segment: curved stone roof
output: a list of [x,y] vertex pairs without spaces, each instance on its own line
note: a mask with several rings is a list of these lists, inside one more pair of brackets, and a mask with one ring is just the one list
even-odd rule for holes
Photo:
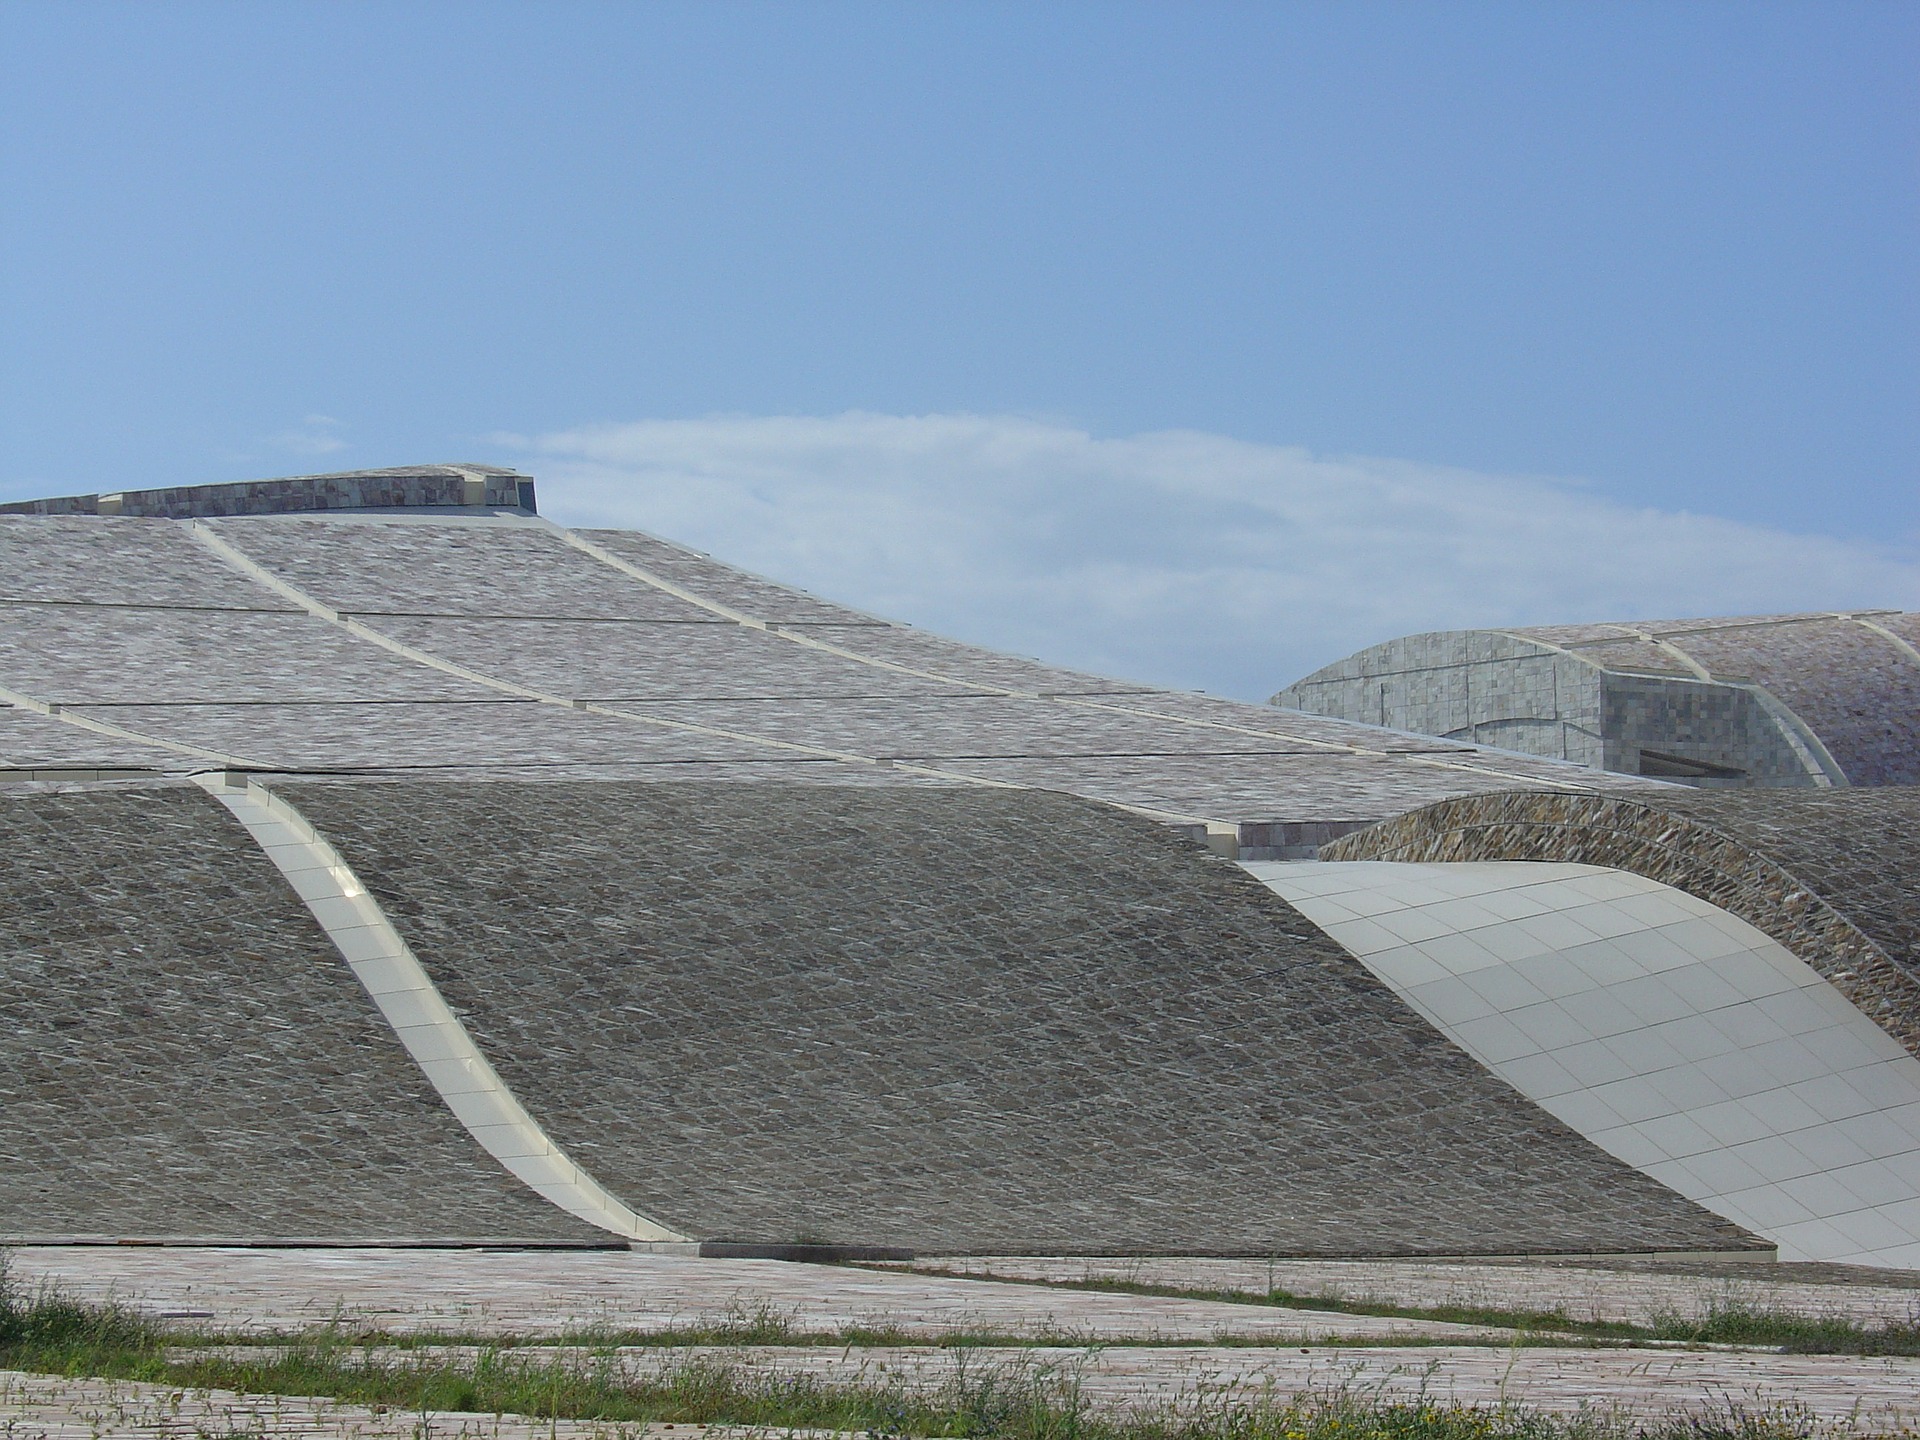
[[1515,628],[1511,630],[1441,632],[1385,642],[1316,672],[1273,696],[1271,704],[1349,719],[1371,719],[1424,733],[1475,738],[1616,770],[1691,779],[1708,784],[1882,786],[1920,783],[1920,615],[1895,611],[1854,612]]
[[[1626,868],[1646,849],[1716,906],[1765,918],[1887,1030],[1903,1035],[1915,981],[1891,938],[1901,897],[1831,899],[1843,879],[1786,868],[1758,840],[1687,810],[1713,796],[1513,751],[1540,711],[1518,707],[1442,739],[1085,675],[931,636],[750,575],[650,535],[559,528],[535,515],[530,480],[490,466],[434,466],[32,503],[0,520],[0,805],[34,864],[0,897],[3,982],[33,1019],[0,1053],[32,1103],[3,1109],[0,1232],[418,1237],[426,1213],[484,1238],[778,1245],[806,1239],[914,1248],[1295,1253],[1737,1250],[1762,1244],[1530,1101],[1371,967],[1227,860],[1284,860],[1403,813],[1465,806],[1612,836]],[[1508,635],[1465,640],[1468,665],[1502,664],[1565,736],[1613,707],[1692,697],[1669,762],[1712,769],[1716,733],[1766,740],[1780,775],[1844,780],[1823,742],[1759,680],[1600,669],[1570,643]],[[218,1186],[258,1158],[262,1184],[235,1209]],[[94,1015],[77,952],[111,978]],[[33,927],[52,906],[70,926],[51,950]],[[1414,929],[1445,920],[1398,895]],[[1847,1006],[1816,977],[1807,1003]],[[1566,676],[1609,677],[1575,696]],[[332,1212],[329,1176],[352,1177]]]
[[1551,644],[1611,669],[1690,675],[1725,682],[1750,682],[1764,688],[1793,712],[1821,742],[1851,784],[1861,786],[1920,784],[1920,629],[1920,614],[1884,610],[1698,620],[1652,621],[1607,626],[1522,628],[1507,633]]
[[1424,861],[1525,860],[1598,864],[1645,875],[1711,902],[1751,923],[1804,960],[1920,1057],[1920,899],[1913,882],[1920,873],[1920,788],[1823,791],[1665,791],[1657,797],[1584,797],[1526,793],[1462,798],[1419,809],[1336,842],[1324,852],[1329,859]]
[[[501,1156],[487,1121],[471,1118],[468,1071],[421,1048],[422,1023],[441,997],[545,1138],[666,1236],[770,1245],[811,1240],[930,1249],[1341,1254],[1739,1249],[1759,1242],[1601,1151],[1481,1069],[1284,902],[1165,826],[1071,797],[1012,790],[610,782],[334,782],[279,784],[274,793],[333,847],[351,883],[302,893],[324,936],[212,798],[182,786],[13,796],[0,809],[36,876],[0,948],[22,1026],[0,1038],[0,1069],[27,1097],[0,1112],[0,1233],[23,1235],[419,1236],[428,1214],[459,1236],[579,1239],[582,1227],[489,1165],[452,1116]],[[365,916],[341,898],[363,888],[419,958],[431,990],[370,1005],[326,939],[351,963],[365,955]],[[305,862],[284,842],[268,854],[296,886]],[[420,1063],[410,1070],[384,1014]]]
[[0,846],[7,858],[0,911],[0,1239],[260,1241],[510,1241],[522,1243],[604,1243],[609,1237],[546,1203],[497,1166],[450,1113],[335,953],[331,940],[238,825],[197,788],[150,787],[67,794],[0,789]]
[[[1089,675],[954,642],[830,603],[637,532],[566,530],[501,501],[526,478],[478,467],[425,467],[176,492],[124,492],[119,516],[84,512],[98,497],[16,506],[0,526],[0,772],[224,769],[262,774],[409,774],[821,781],[832,784],[1022,786],[1072,791],[1205,830],[1250,856],[1309,852],[1317,841],[1436,798],[1507,787],[1631,790],[1639,783],[1507,753]],[[176,518],[126,518],[134,508]]]

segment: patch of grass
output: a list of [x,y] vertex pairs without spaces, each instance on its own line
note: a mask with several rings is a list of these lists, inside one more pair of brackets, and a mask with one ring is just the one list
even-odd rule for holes
[[[861,1433],[871,1440],[941,1437],[945,1440],[1811,1440],[1821,1427],[1792,1405],[1752,1411],[1726,1406],[1646,1422],[1599,1412],[1557,1417],[1519,1405],[1473,1407],[1336,1389],[1285,1399],[1263,1391],[1216,1390],[1187,1396],[1180,1402],[1123,1411],[1092,1408],[1082,1388],[1079,1364],[977,1363],[962,1349],[944,1378],[915,1386],[879,1372],[848,1383],[752,1369],[708,1355],[668,1361],[649,1373],[631,1374],[610,1347],[551,1354],[486,1347],[458,1354],[431,1342],[400,1353],[370,1354],[338,1331],[248,1354],[167,1357],[165,1327],[120,1304],[81,1302],[44,1286],[30,1294],[15,1285],[0,1262],[0,1367],[156,1382],[178,1387],[333,1399],[402,1414],[444,1410],[627,1424],[658,1422],[819,1429]],[[779,1319],[749,1312],[737,1323],[684,1333],[754,1345],[792,1332]]]
[[[1738,1305],[1713,1305],[1703,1317],[1659,1316],[1651,1326],[1608,1320],[1576,1319],[1562,1310],[1516,1310],[1477,1306],[1408,1306],[1329,1295],[1300,1295],[1277,1287],[1266,1292],[1165,1286],[1116,1278],[1018,1280],[1016,1282],[1067,1289],[1181,1298],[1326,1311],[1351,1315],[1438,1321],[1519,1331],[1527,1344],[1571,1338],[1609,1341],[1747,1345],[1804,1353],[1920,1357],[1920,1306],[1909,1320],[1867,1326],[1846,1317],[1811,1317]],[[1017,1280],[1009,1277],[931,1267],[916,1267],[912,1273],[971,1280]],[[1423,1343],[1412,1338],[1394,1343]]]
[[5,1251],[0,1251],[0,1367],[63,1374],[102,1374],[101,1366],[160,1365],[164,1331],[158,1322],[122,1304],[82,1302],[44,1284],[30,1292],[21,1287],[12,1274]]
[[424,1351],[405,1364],[377,1363],[307,1347],[291,1350],[263,1364],[204,1362],[171,1367],[168,1383],[266,1393],[321,1395],[396,1412],[451,1410],[626,1424],[657,1422],[808,1428],[860,1433],[874,1440],[945,1436],[955,1440],[1808,1440],[1817,1430],[1809,1417],[1789,1407],[1759,1412],[1726,1407],[1647,1423],[1599,1414],[1557,1417],[1519,1406],[1471,1407],[1426,1400],[1393,1401],[1359,1392],[1331,1391],[1291,1400],[1223,1392],[1132,1412],[1098,1411],[1088,1404],[1074,1368],[957,1364],[948,1378],[919,1388],[881,1377],[850,1383],[752,1371],[704,1356],[640,1377],[624,1374],[611,1354],[560,1361],[486,1353],[452,1365]]
[[1920,1317],[1879,1326],[1865,1326],[1844,1317],[1800,1315],[1731,1304],[1712,1306],[1704,1317],[1661,1316],[1648,1331],[1652,1338],[1688,1343],[1729,1344],[1775,1347],[1791,1353],[1879,1356],[1920,1356]]

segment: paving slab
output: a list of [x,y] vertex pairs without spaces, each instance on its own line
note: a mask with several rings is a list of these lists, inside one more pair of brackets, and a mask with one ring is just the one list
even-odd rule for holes
[[25,1286],[45,1280],[80,1298],[121,1300],[191,1328],[237,1333],[297,1332],[330,1323],[387,1331],[525,1337],[553,1337],[589,1327],[651,1332],[774,1315],[802,1332],[891,1327],[919,1336],[976,1331],[1083,1339],[1211,1340],[1224,1336],[1275,1343],[1380,1337],[1464,1340],[1506,1333],[1425,1321],[1385,1319],[1167,1297],[1143,1297],[772,1261],[715,1260],[614,1251],[539,1251],[101,1247],[24,1247],[11,1253],[13,1270]]
[[[729,1367],[745,1382],[802,1377],[829,1385],[901,1385],[924,1393],[991,1380],[1026,1379],[1107,1412],[1171,1407],[1190,1412],[1344,1392],[1391,1401],[1429,1400],[1474,1407],[1520,1406],[1561,1415],[1587,1410],[1641,1418],[1790,1406],[1800,1418],[1846,1427],[1857,1434],[1909,1434],[1920,1419],[1920,1359],[1653,1349],[1515,1349],[1501,1346],[1255,1347],[1121,1345],[1005,1347],[810,1347],[764,1346],[630,1347],[611,1352],[574,1347],[543,1347],[494,1352],[494,1359],[599,1369],[611,1363],[629,1383],[657,1379],[689,1365]],[[470,1367],[481,1353],[474,1346],[431,1350],[376,1348],[363,1353],[378,1364]]]
[[1245,1403],[1340,1389],[1401,1401],[1424,1397],[1471,1406],[1521,1405],[1561,1414],[1592,1408],[1648,1416],[1734,1405],[1748,1408],[1787,1403],[1827,1423],[1854,1419],[1864,1434],[1895,1434],[1920,1422],[1920,1359],[1623,1349],[1600,1350],[1438,1346],[1349,1348],[1151,1347],[1116,1346],[1100,1348],[947,1349],[749,1348],[621,1351],[620,1362],[636,1377],[695,1358],[726,1361],[749,1371],[808,1375],[829,1383],[895,1379],[914,1385],[937,1385],[990,1365],[1048,1374],[1077,1385],[1086,1402],[1109,1409],[1151,1404]]
[[839,1432],[757,1427],[560,1421],[464,1412],[370,1408],[305,1397],[256,1396],[215,1389],[191,1389],[116,1380],[75,1379],[0,1370],[0,1433],[12,1440],[146,1440],[201,1440],[205,1437],[274,1437],[286,1440],[544,1440],[724,1440],[822,1440]]
[[1876,1325],[1920,1321],[1920,1274],[1891,1271],[1885,1284],[1800,1277],[1818,1267],[1757,1265],[1738,1266],[1752,1274],[1689,1273],[1663,1268],[1630,1269],[1572,1264],[1222,1259],[1159,1257],[1116,1259],[1073,1257],[928,1257],[912,1268],[1023,1280],[1061,1282],[1112,1281],[1201,1291],[1288,1292],[1292,1295],[1419,1308],[1466,1306],[1508,1310],[1562,1310],[1572,1320],[1649,1324],[1666,1317],[1699,1318],[1716,1309],[1743,1307]]

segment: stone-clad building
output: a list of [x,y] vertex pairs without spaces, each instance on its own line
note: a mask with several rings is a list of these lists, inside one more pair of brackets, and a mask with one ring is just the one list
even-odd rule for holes
[[[1920,1263],[1920,976],[1908,792],[1892,789],[1716,796],[1519,751],[1512,729],[1429,736],[1337,719],[1118,682],[963,645],[805,594],[640,532],[564,529],[538,516],[532,479],[495,466],[438,465],[230,485],[108,492],[0,508],[0,1160],[0,1240],[630,1244],[720,1254],[937,1251],[1351,1255],[1678,1253]],[[1670,679],[1758,738],[1789,703],[1842,779],[1883,784],[1906,772],[1869,715],[1848,730],[1775,669],[1729,680],[1704,640],[1655,637],[1716,674]],[[1480,647],[1544,695],[1504,718],[1580,717],[1581,645]],[[1771,631],[1872,622],[1898,640],[1904,616],[1773,624]]]
[[1840,613],[1439,632],[1405,637],[1368,648],[1295,682],[1270,699],[1278,707],[1561,759],[1617,773],[1653,776],[1710,788],[1912,785],[1920,780],[1920,616],[1896,610]]

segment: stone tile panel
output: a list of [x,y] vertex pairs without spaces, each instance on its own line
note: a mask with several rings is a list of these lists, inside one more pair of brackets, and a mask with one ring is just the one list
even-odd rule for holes
[[932,672],[960,680],[1043,694],[1101,694],[1118,690],[1154,688],[1048,665],[1038,660],[994,652],[905,626],[871,626],[793,625],[784,628],[870,658]]
[[661,762],[787,759],[790,753],[747,741],[662,727],[533,701],[491,700],[479,702],[433,702],[75,706],[73,714],[103,719],[143,735],[196,746],[244,761],[246,767],[282,771],[392,771],[539,765],[550,772],[574,765],[634,765]]
[[622,711],[707,724],[805,743],[898,758],[988,757],[1260,754],[1297,747],[1284,739],[1179,724],[1131,713],[1066,707],[1044,700],[965,694],[881,699],[754,700],[689,703],[617,703]]
[[97,517],[33,517],[0,515],[0,600],[83,605],[189,606],[202,608],[294,611],[298,608],[225,565],[180,526],[167,521]]
[[810,593],[724,564],[696,551],[636,531],[582,529],[578,533],[623,560],[706,598],[768,622],[846,625],[881,625],[889,622],[822,599]]
[[568,546],[558,534],[529,522],[384,523],[376,519],[266,518],[208,521],[210,529],[275,575],[336,610],[360,614],[415,614],[702,621],[711,614],[649,586]]
[[900,674],[797,645],[770,634],[722,621],[707,623],[604,622],[383,617],[370,622],[380,633],[486,675],[553,694],[598,701],[638,699],[683,700],[825,696],[851,697],[966,693],[962,686]]
[[1920,665],[1881,635],[1849,620],[1811,617],[1797,623],[1766,626],[1730,626],[1673,636],[1673,642],[1722,678],[1747,675],[1792,709],[1818,736],[1855,786],[1920,785]]
[[924,1248],[1315,1253],[1710,1248],[1747,1243],[1739,1233],[1594,1149],[1502,1085],[1408,1011],[1345,952],[1237,869],[1156,826],[1075,799],[1023,792],[504,783],[482,787],[286,785],[283,792],[337,846],[392,917],[509,1084],[557,1142],[637,1210],[707,1238],[852,1241]]
[[497,698],[497,691],[395,655],[306,614],[88,606],[0,604],[0,684],[43,700],[66,704],[353,701]]
[[0,769],[21,771],[139,767],[163,770],[178,770],[199,764],[162,747],[139,744],[104,735],[17,707],[0,706]]
[[66,794],[0,793],[0,844],[8,857],[0,938],[0,1238],[386,1239],[453,1238],[594,1241],[599,1235],[521,1187],[468,1137],[434,1094],[308,913],[236,822],[199,789],[183,786]]

